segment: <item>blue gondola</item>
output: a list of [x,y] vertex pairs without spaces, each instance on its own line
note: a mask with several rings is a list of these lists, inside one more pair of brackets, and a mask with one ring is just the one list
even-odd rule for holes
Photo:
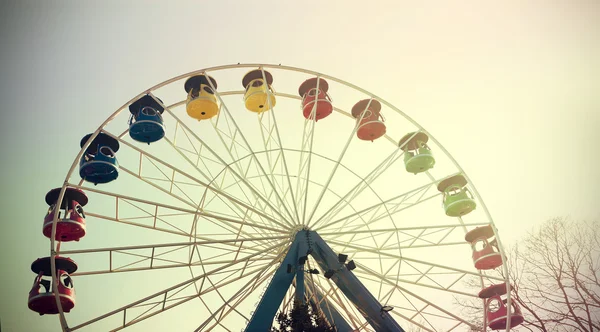
[[132,138],[137,141],[150,144],[161,139],[165,136],[165,128],[163,123],[162,114],[165,111],[161,104],[149,95],[146,95],[141,98],[130,105],[129,108],[131,115],[129,122],[129,133]]
[[[117,179],[119,166],[115,155],[119,148],[119,143],[115,138],[100,132],[87,148],[80,161],[80,167],[79,172],[82,179],[95,184],[102,183],[107,183]],[[79,143],[82,148],[93,134],[87,134]]]

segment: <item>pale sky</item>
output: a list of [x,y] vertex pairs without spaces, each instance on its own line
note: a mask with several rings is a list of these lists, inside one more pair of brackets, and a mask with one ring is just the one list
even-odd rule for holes
[[[3,331],[55,331],[60,326],[56,317],[40,317],[26,308],[27,295],[34,277],[29,268],[32,260],[48,255],[49,242],[41,233],[42,220],[47,208],[43,198],[48,190],[60,186],[78,151],[80,138],[96,129],[114,111],[143,90],[172,77],[203,68],[238,63],[283,64],[317,71],[348,81],[389,101],[429,131],[461,165],[483,198],[506,245],[517,242],[532,227],[556,215],[582,219],[600,218],[597,200],[600,195],[600,148],[600,34],[600,4],[595,1],[477,1],[447,1],[415,4],[411,1],[305,1],[301,3],[278,1],[247,2],[243,1],[2,1],[0,15],[2,97],[1,146],[5,194],[2,203],[0,260],[3,264],[0,315]],[[86,288],[104,292],[101,284]]]

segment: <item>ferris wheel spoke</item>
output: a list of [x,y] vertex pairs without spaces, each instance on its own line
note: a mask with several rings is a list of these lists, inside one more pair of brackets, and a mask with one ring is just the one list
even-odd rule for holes
[[[206,157],[202,157],[200,151],[195,151],[193,152],[177,146],[167,138],[165,136],[165,140],[190,164],[208,181],[210,185],[211,185],[218,189],[222,189],[221,188],[219,181],[215,181],[217,176],[213,176],[210,172],[210,169],[206,165],[206,160],[205,162]],[[185,154],[182,151],[190,153],[195,153],[198,155],[196,163],[193,161]],[[201,162],[207,169],[208,175],[203,172],[198,166]],[[243,208],[237,205],[232,205],[239,211],[237,212],[242,212]],[[242,189],[242,192],[247,199],[246,193]],[[223,201],[220,196],[219,198],[222,202]],[[222,169],[219,174],[223,172]]]
[[[313,180],[312,180],[304,178],[302,179],[305,184],[310,184],[319,187],[323,187],[323,185]],[[338,199],[342,199],[341,195],[334,191],[330,188],[329,189],[328,187],[327,192],[332,195]],[[355,212],[358,212],[351,206],[348,207]],[[277,174],[275,175],[279,175],[281,174]],[[304,194],[305,193],[301,194],[304,195]]]
[[[205,181],[210,181],[214,178],[213,174],[215,166],[225,168],[227,164],[217,159],[212,151],[210,151],[201,141],[199,148],[194,143],[188,130],[183,124],[178,117],[174,117],[175,125],[172,138],[165,136],[163,139],[201,175]],[[184,101],[167,106],[166,110],[169,110],[182,105]],[[183,139],[179,138],[183,136]]]
[[[267,93],[267,106],[269,111],[257,114],[265,151],[276,151],[276,155],[272,156],[270,152],[266,152],[266,156],[269,169],[269,174],[271,174],[271,180],[274,185],[272,189],[275,190],[276,185],[283,194],[282,204],[286,207],[290,204],[286,198],[288,193],[291,195],[291,200],[295,219],[299,224],[299,214],[295,200],[288,166],[284,152],[279,129],[276,118],[275,106],[271,104],[272,93],[270,89],[266,89]],[[281,168],[285,175],[281,177],[282,181],[279,183],[273,173],[278,163],[281,159]],[[260,67],[263,79],[266,83],[264,68]]]
[[[433,330],[413,320],[418,315],[422,310],[428,306],[426,305],[420,309],[412,302],[415,302],[404,294],[400,292],[395,288],[391,288],[386,294],[380,297],[381,298],[380,302],[383,304],[388,305],[392,304],[389,299],[394,292],[400,293],[410,307],[393,306],[397,308],[407,311],[416,313],[410,317],[396,312],[397,315],[405,319],[412,324],[413,324],[428,331],[435,331],[435,329],[426,319],[426,321]],[[361,280],[365,281],[369,281],[378,283],[383,284],[381,279],[366,273],[359,274]],[[448,318],[444,316],[443,318]]]
[[[347,243],[364,243],[364,240],[371,239],[378,245],[372,246],[366,245],[373,250],[380,251],[396,251],[399,253],[403,250],[447,246],[463,246],[468,243],[463,240],[464,230],[467,226],[474,227],[487,225],[487,223],[473,223],[465,224],[459,217],[460,224],[435,225],[415,227],[411,227],[380,229],[371,229],[368,224],[360,225],[344,230],[344,225],[336,232],[319,232],[323,236],[333,236],[339,244],[343,235],[351,235],[350,238],[345,239],[344,244],[340,245],[339,252],[344,252],[350,255],[358,254],[362,252],[361,250],[348,250]],[[396,240],[394,244],[386,244],[395,236]],[[367,229],[363,229],[366,225]]]
[[[242,229],[245,227],[250,228],[252,232],[266,232],[271,236],[275,236],[286,231],[279,229],[279,232],[273,229],[277,227],[268,221],[270,220],[266,220],[260,215],[255,215],[254,210],[246,209],[242,215],[235,213],[242,220],[250,222],[239,224],[239,228],[233,225],[229,225],[225,223],[222,227],[228,226],[229,231],[239,236],[243,235],[247,237],[249,233],[247,229]],[[207,201],[204,206],[210,206],[213,200],[219,197],[215,196]],[[205,208],[205,211],[216,214],[220,213],[217,211],[209,210]],[[198,228],[198,220],[195,220],[193,227],[194,229]],[[229,203],[220,201],[229,207]],[[253,206],[258,206],[257,200]],[[254,227],[259,224],[261,228]],[[226,192],[228,188],[223,188]],[[268,245],[267,243],[262,245]],[[196,235],[197,231],[195,231]]]
[[[331,318],[332,312],[337,309],[331,307],[334,302],[345,313],[346,317],[342,317],[350,320],[350,322],[346,321],[347,324],[353,324],[352,328],[356,330],[359,326],[363,324],[360,318],[357,318],[362,316],[357,314],[355,306],[351,303],[348,302],[347,298],[340,296],[337,288],[330,280],[326,280],[324,286],[321,279],[317,278],[316,284],[311,274],[309,280],[305,278],[305,286],[310,296],[315,303],[315,304],[320,306],[321,302],[325,301],[327,313]],[[346,303],[342,300],[345,299]],[[328,301],[329,298],[332,301]]]
[[[482,274],[474,272],[445,265],[416,259],[403,255],[402,256],[382,251],[375,247],[371,247],[361,244],[362,245],[357,245],[344,242],[340,242],[329,238],[326,242],[332,245],[343,246],[365,253],[369,253],[399,260],[421,264],[441,269],[448,271],[452,271],[456,273],[463,273],[474,276],[478,277]],[[492,280],[505,281],[505,279],[490,275],[486,277],[488,277]]]
[[453,234],[459,233],[461,236],[465,233],[458,231],[460,226],[455,227],[443,228],[427,232],[423,229],[418,235],[401,233],[408,238],[393,245],[387,245],[383,242],[381,249],[383,250],[412,249],[445,246],[466,245],[465,241],[461,241],[449,240],[448,238]]
[[[233,180],[233,183],[230,184],[226,186],[222,186],[222,190],[226,191],[226,192],[231,188],[235,186],[239,186],[239,180]],[[262,205],[260,200],[258,197],[253,200],[249,200],[252,202],[252,206],[256,206],[260,209],[263,205]],[[259,179],[259,180],[264,176],[260,175],[246,175],[245,178],[247,180]],[[266,200],[270,200],[271,196],[273,195],[274,191],[270,191],[269,195]],[[265,225],[269,225],[267,219],[264,223]],[[279,174],[273,173],[274,176],[282,176]],[[253,211],[249,211],[250,216],[252,216]],[[257,216],[261,221],[264,220],[260,217],[262,216]],[[210,205],[210,200],[209,202],[204,205]]]
[[[209,80],[210,85],[214,92],[216,97],[219,101],[221,110],[217,115],[215,120],[210,120],[214,128],[222,143],[230,155],[234,160],[239,160],[242,156],[238,154],[238,149],[243,149],[246,153],[251,155],[251,160],[254,162],[258,172],[263,175],[265,180],[268,184],[270,189],[274,194],[277,202],[277,206],[282,207],[287,216],[287,219],[280,215],[283,220],[293,226],[291,222],[294,218],[287,205],[277,189],[276,184],[266,171],[256,156],[255,152],[251,146],[229,110],[221,95]],[[265,199],[265,196],[270,196],[266,189],[262,196],[263,203],[275,210],[271,203]],[[240,169],[241,172],[241,165],[237,164]],[[252,187],[252,185],[248,183],[248,186]]]
[[338,201],[332,206],[315,222],[314,227],[316,227],[321,223],[327,224],[330,221],[340,212],[350,204],[367,188],[369,188],[372,183],[388,170],[390,166],[394,165],[404,154],[404,146],[421,131],[417,131],[411,136],[401,145],[400,145],[394,150],[379,164],[366,176],[362,179]]
[[[248,195],[244,190],[241,184],[242,180],[237,179],[233,182],[240,190],[245,197],[246,201],[251,202],[251,206],[254,206],[258,208],[258,210],[263,211],[267,213],[272,217],[278,218],[274,216],[273,217],[273,213],[269,213],[269,209],[265,208],[263,203],[258,195],[251,195],[256,198],[253,202],[248,196]],[[204,206],[210,206],[213,201],[218,198],[222,203],[227,205],[232,210],[236,209],[238,215],[241,213],[247,216],[247,209],[245,212],[243,207],[236,205],[232,205],[224,200],[219,196],[216,195],[204,202]],[[229,169],[225,168],[210,180],[212,185],[219,189],[223,190],[227,192],[227,188],[223,188],[223,181],[218,181],[219,176],[224,180],[228,173]],[[191,163],[191,161],[187,156],[183,157]],[[259,220],[263,219],[259,216],[258,216]],[[268,224],[263,221],[262,224]]]
[[[226,286],[244,278],[255,273],[262,274],[267,269],[274,266],[274,262],[279,259],[280,255],[266,257],[269,255],[265,254],[264,255],[252,260],[246,260],[242,266],[227,270],[223,270],[216,273],[210,274],[215,277],[216,282],[211,281],[208,277],[203,279],[199,288],[196,280],[195,285],[198,294],[202,295],[219,288]],[[204,274],[210,273],[204,267],[203,263],[201,267]],[[203,288],[207,280],[209,281],[210,287]],[[192,277],[194,274],[192,270]]]
[[[212,292],[218,292],[218,289],[232,282],[236,281],[253,274],[263,270],[264,267],[260,267],[233,279],[229,282],[225,284],[212,285],[206,289],[198,292],[192,295],[180,297],[181,300],[169,306],[165,306],[167,302],[175,301],[173,297],[194,283],[191,283],[175,292],[162,300],[163,301],[152,303],[146,303],[138,305],[132,307],[132,309],[148,306],[151,307],[127,322],[125,315],[124,317],[123,325],[111,331],[117,331],[133,325],[151,317],[189,301],[199,297],[203,303],[202,296]],[[157,310],[155,309],[162,304],[162,309]],[[211,278],[207,275],[203,280],[207,280]],[[268,263],[264,265],[268,268],[271,264]]]
[[[120,313],[123,315],[123,324],[115,330],[119,330],[128,326],[132,325],[159,313],[172,308],[188,301],[200,295],[204,294],[210,290],[203,290],[200,294],[196,294],[169,306],[163,305],[160,310],[150,313],[143,317],[138,317],[136,321],[126,322],[126,314],[127,310],[143,304],[162,299],[163,303],[169,296],[169,294],[180,292],[182,288],[185,288],[197,281],[233,267],[238,264],[243,263],[249,260],[265,255],[264,251],[254,253],[227,263],[208,272],[177,284],[139,300],[95,318],[70,328],[70,331],[74,331]],[[273,250],[285,243],[285,241],[267,249],[269,250]],[[270,266],[277,258],[271,260],[271,263],[265,265]],[[252,271],[254,274],[256,271]]]
[[[205,331],[210,331],[217,326],[223,326],[222,322],[231,312],[235,312],[243,319],[247,321],[250,319],[247,316],[241,313],[237,308],[245,300],[259,287],[267,282],[275,273],[276,269],[271,270],[269,273],[266,273],[269,267],[273,267],[272,263],[264,269],[260,271],[250,280],[243,286],[232,296],[227,301],[222,297],[224,303],[207,318],[195,331],[200,331],[207,327],[210,322],[214,320],[213,325],[209,326]],[[205,303],[205,305],[208,310],[208,306]],[[231,302],[235,302],[232,305]]]
[[[288,169],[279,134],[279,130],[276,123],[274,112],[268,112],[272,114],[274,126],[276,131],[281,155],[284,159],[285,177],[288,181],[288,190],[291,196],[296,215],[298,225],[305,224],[309,180],[310,178],[310,169],[313,146],[313,140],[316,121],[309,119],[305,119],[303,129],[303,133],[301,143],[295,194],[291,182]],[[270,95],[272,94],[287,98],[301,100],[298,96],[282,93],[277,93],[266,90],[269,96],[268,101],[270,106]],[[313,118],[316,111],[316,103],[314,103],[311,113],[311,118]],[[316,89],[319,90],[320,80],[318,75]],[[264,80],[264,69],[261,68],[263,73]],[[264,128],[261,125],[261,130]]]
[[[141,150],[127,142],[120,141],[125,145],[137,151],[142,156],[151,161],[153,165],[159,164],[168,169],[170,172],[161,171],[169,182],[173,183],[176,176],[186,178],[187,181],[194,183],[208,190],[213,194],[222,197],[231,203],[253,211],[256,214],[268,220],[274,225],[287,229],[289,227],[282,224],[255,208],[249,204],[245,203],[221,190],[207,184],[180,170],[152,155]],[[187,199],[173,193],[173,186],[167,189],[159,185],[154,181],[148,179],[141,175],[141,163],[138,172],[133,172],[123,165],[119,166],[121,170],[139,179],[161,191],[179,200],[189,206],[195,208],[201,207],[206,196],[202,196],[200,200],[196,202],[187,196]],[[180,190],[185,193],[185,191],[181,189]]]
[[[148,229],[204,240],[210,240],[214,238],[235,235],[244,237],[255,238],[255,234],[242,230],[242,226],[248,226],[256,232],[267,231],[273,235],[287,234],[280,229],[255,223],[248,219],[225,216],[206,211],[186,209],[153,201],[150,201],[103,191],[97,189],[73,185],[73,187],[83,189],[89,193],[101,195],[110,198],[100,211],[96,213],[92,211],[87,212],[88,216]],[[184,231],[179,227],[175,226],[176,223],[182,223],[187,218],[196,225],[198,219],[215,225],[226,232],[222,234],[210,234],[198,235],[194,228],[189,232]],[[264,247],[270,241],[258,241],[256,245]],[[168,228],[159,227],[166,224]]]
[[[264,268],[258,272],[256,276],[250,280],[247,284],[239,289],[230,299],[226,301],[223,299],[224,303],[221,307],[214,311],[195,331],[199,331],[208,325],[213,320],[217,321],[207,330],[209,331],[215,326],[220,324],[223,319],[233,311],[239,314],[243,318],[248,322],[248,317],[240,313],[236,308],[261,285],[270,279],[276,273],[276,266],[275,262],[283,258],[284,252],[280,252],[273,260],[273,261]],[[268,273],[266,273],[270,268],[274,268]],[[236,300],[232,305],[229,303]],[[226,307],[230,308],[225,312]],[[215,316],[220,313],[219,317]]]
[[[286,236],[277,237],[213,240],[132,246],[74,250],[58,251],[57,254],[68,256],[91,255],[103,254],[108,259],[104,260],[109,265],[104,269],[89,271],[80,271],[71,275],[76,276],[102,274],[171,268],[226,264],[241,255],[264,252],[256,247],[252,242],[268,240],[282,240],[287,238]],[[193,256],[198,252],[199,248],[204,248],[209,255],[205,254],[203,258]],[[265,257],[253,258],[246,262],[251,262],[268,260],[269,253],[265,253]],[[126,256],[142,258],[132,262],[118,263],[123,260],[128,260]],[[192,254],[185,254],[185,249],[193,250]],[[173,258],[170,259],[162,258],[166,256]]]
[[[401,313],[396,310],[391,311],[392,314],[404,319],[421,330],[434,332],[437,330],[433,326],[427,319],[423,319],[429,326],[424,325],[423,322],[418,322],[413,319],[418,316],[427,306],[427,305],[418,310],[413,302],[404,295],[403,296],[411,307],[412,308],[401,308],[406,311],[411,312],[416,312],[410,317],[405,315]],[[392,288],[385,297],[390,298],[393,293],[396,290]],[[389,299],[383,302],[388,303]],[[441,318],[448,318],[446,317],[438,317]],[[430,327],[434,329],[430,329]]]
[[[246,293],[244,289],[241,289],[228,300],[226,300],[222,293],[219,290],[216,285],[212,282],[210,278],[206,278],[210,284],[211,287],[214,288],[216,293],[223,303],[221,307],[213,312],[208,304],[200,297],[202,302],[206,308],[211,314],[210,318],[211,317],[217,321],[210,327],[206,330],[208,331],[212,330],[213,327],[218,326],[225,327],[222,325],[222,321],[226,316],[224,309],[228,306],[235,310],[235,306],[231,306],[230,303],[232,301],[241,294]],[[260,277],[263,272],[272,267],[271,263],[263,266],[260,270],[257,270],[258,273],[250,281],[246,286],[255,281]],[[239,280],[243,277],[239,276],[241,277],[231,279],[226,283],[226,285]],[[221,314],[216,318],[217,313]],[[241,317],[246,318],[245,315]]]
[[421,330],[431,332],[436,332],[436,330],[435,329],[431,329],[428,327],[420,323],[415,321],[413,318],[409,317],[397,312],[393,311],[392,310],[392,315],[394,315],[403,319],[409,322],[413,325],[417,327]]
[[[339,167],[344,156],[355,136],[359,128],[359,125],[363,118],[366,112],[362,112],[359,118],[357,118],[354,128],[346,142],[328,178],[326,181],[324,186],[320,193],[318,198],[315,203],[311,213],[306,224],[309,226],[311,226],[313,218],[322,199]],[[365,110],[368,109],[373,99],[370,99],[365,108]]]
[[[344,312],[346,316],[342,316],[343,319],[349,319],[354,331],[362,324],[359,320],[348,308],[341,300],[336,290],[332,288],[328,291],[323,291],[323,290],[321,285],[313,287],[310,283],[306,282],[305,287],[308,299],[315,306],[317,306],[319,311],[326,317],[332,317],[337,309],[333,307],[333,302]],[[339,328],[340,323],[336,321],[338,327]],[[320,307],[324,303],[325,308]],[[331,323],[330,319],[327,320]]]
[[[431,189],[435,187],[440,180],[436,180],[427,184],[368,207],[357,212],[338,219],[314,230],[327,229],[353,218],[357,220],[362,216],[371,216],[365,220],[369,224],[387,217],[391,217],[392,215],[402,211],[413,206],[424,202],[435,197],[440,196],[440,193],[437,193],[425,196]],[[386,211],[381,212],[382,209]]]
[[[348,300],[348,298],[340,294],[338,287],[328,279],[323,281],[318,277],[316,284],[314,281],[314,277],[310,274],[310,279],[313,291],[312,296],[321,294],[321,301],[323,301],[326,296],[330,296],[333,302],[337,304],[343,310],[355,330],[358,330],[363,323],[362,314],[358,313],[355,305]],[[312,257],[309,261],[309,269],[311,266]]]
[[[254,223],[262,225],[267,228],[261,229],[269,234],[269,235],[274,236],[283,232],[283,230],[273,231],[271,225],[268,220],[263,220],[260,215],[256,217],[259,219],[253,219],[254,217],[253,211],[247,210],[243,214],[242,219],[247,219],[254,220]],[[229,188],[238,185],[237,181],[227,186],[221,189],[227,192]],[[258,198],[254,202],[254,206],[259,206],[260,202]],[[261,175],[256,175],[247,177],[248,180],[252,180],[253,177],[258,177]],[[239,232],[241,232],[242,228],[245,225],[240,225]],[[255,231],[261,231],[251,226],[249,226]],[[210,199],[205,205],[209,206],[211,202]],[[242,233],[247,234],[247,231]],[[214,200],[217,196],[213,197]]]
[[[409,319],[414,323],[414,318],[418,315],[425,319],[432,328],[434,328],[432,324],[428,322],[426,318],[422,312],[426,307],[431,307],[444,314],[449,318],[459,321],[471,327],[475,328],[475,325],[469,322],[465,319],[453,313],[430,301],[403,287],[393,281],[388,279],[381,276],[375,272],[369,269],[362,269],[366,274],[370,275],[378,280],[399,291],[399,293],[403,295],[412,305],[416,312],[414,316]],[[421,302],[425,303],[425,307],[418,309],[407,296],[407,295]],[[475,297],[477,295],[470,295]]]
[[[222,160],[216,160],[215,154],[207,148],[204,142],[200,141],[201,145],[197,149],[191,138],[187,128],[183,128],[178,118],[176,118],[177,122],[176,123],[173,141],[165,137],[165,140],[194,168],[213,186],[219,189],[222,189],[222,182],[217,179],[220,177],[224,180],[227,174],[229,165]],[[192,151],[177,144],[177,132],[181,132],[185,135],[186,140],[194,151]],[[248,184],[242,180],[245,179],[237,177],[235,182],[238,187],[248,202],[251,202],[247,194],[241,184]],[[210,167],[207,165],[222,165],[222,168],[218,174],[213,174]],[[254,193],[253,196],[256,197],[256,202],[251,206],[260,206],[262,203],[260,195]],[[238,209],[238,212],[243,212],[243,208],[236,205],[233,206]],[[261,210],[268,212],[268,209],[261,208]],[[197,160],[193,161],[190,156],[192,156]],[[200,169],[199,165],[203,165],[203,169]],[[207,156],[205,151],[208,151],[209,156]],[[241,173],[246,175],[247,171]],[[169,109],[173,107],[172,105]]]
[[[355,274],[360,275],[367,276],[374,276],[376,279],[370,279],[376,281],[381,282],[385,280],[386,282],[401,283],[407,284],[434,289],[440,291],[448,292],[469,297],[477,298],[477,294],[469,293],[453,289],[449,287],[444,287],[433,281],[437,285],[433,285],[412,281],[412,280],[397,278],[394,276],[387,276],[383,274],[377,272],[369,268],[362,264],[356,264],[360,269],[355,269]],[[465,273],[461,273],[452,283],[451,286],[465,277]],[[422,278],[424,275],[423,273],[419,273]],[[416,278],[418,280],[421,278]]]
[[[184,133],[185,137],[189,140],[194,150],[197,151],[197,162],[193,162],[189,157],[184,159],[198,170],[199,160],[206,160],[209,164],[214,164],[215,160],[223,167],[228,170],[237,179],[241,181],[252,194],[261,201],[264,206],[261,206],[261,210],[268,211],[274,215],[279,216],[282,220],[286,221],[276,208],[269,203],[264,196],[260,194],[254,186],[245,180],[244,172],[239,163],[234,163],[233,166],[227,162],[207,144],[169,109],[153,95],[151,94],[152,97],[164,107],[166,112],[177,122],[177,129]],[[228,150],[233,161],[240,160],[241,156],[234,156],[228,148]],[[173,143],[175,148],[180,154],[184,154],[184,150],[183,150]],[[206,173],[210,174],[209,167],[205,167],[205,171],[200,173],[207,177]],[[196,149],[192,139],[196,141],[200,148]],[[212,184],[214,178],[212,179],[206,179]],[[255,156],[251,157],[257,162]],[[250,149],[248,153],[253,153]],[[236,171],[233,167],[238,168]],[[242,189],[241,189],[244,193],[246,192]]]
[[[446,330],[451,331],[461,325],[467,325],[468,328],[473,329],[474,325],[465,320],[457,320],[452,317],[448,317],[448,316],[424,311],[430,308],[429,302],[418,308],[406,295],[402,294],[411,307],[395,307],[401,309],[407,313],[412,313],[412,315],[408,316],[395,310],[391,313],[396,316],[404,319],[423,330],[435,332],[439,330],[434,327],[429,318],[435,319],[436,322],[445,321],[450,321],[455,324]],[[415,319],[420,317],[420,321],[416,321]],[[423,324],[427,323],[428,327]]]
[[[462,245],[468,244],[464,241],[456,241],[455,238],[464,236],[464,231],[461,229],[465,226],[475,227],[487,225],[487,223],[470,223],[468,224],[444,224],[427,226],[407,227],[402,227],[379,229],[364,229],[359,226],[349,230],[341,230],[333,232],[319,232],[320,235],[325,237],[331,236],[337,239],[341,236],[346,235],[355,235],[358,237],[353,237],[344,243],[350,243],[364,240],[373,236],[380,237],[387,234],[388,238],[374,249],[387,251],[399,249],[411,249],[443,246]],[[390,239],[394,233],[399,233],[403,239],[393,244],[387,244],[387,239]],[[345,246],[343,246],[342,252],[345,250]],[[361,237],[359,235],[366,235]]]
[[304,123],[302,141],[301,140],[300,154],[297,177],[296,192],[296,205],[302,214],[301,221],[302,225],[306,223],[306,213],[308,194],[308,188],[310,181],[310,175],[312,156],[314,131],[315,129],[315,121],[306,119]]

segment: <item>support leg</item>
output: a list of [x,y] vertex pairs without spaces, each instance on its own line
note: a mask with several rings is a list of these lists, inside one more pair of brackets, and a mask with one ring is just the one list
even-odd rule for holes
[[[294,272],[298,262],[298,243],[301,241],[306,241],[304,234],[298,233],[290,246],[287,254],[279,267],[275,273],[270,283],[252,317],[245,331],[251,332],[254,331],[267,331],[271,328],[273,320],[281,303],[295,276]],[[292,271],[288,272],[288,264],[292,266]]]
[[382,310],[382,306],[353,273],[346,268],[345,265],[338,261],[338,256],[333,251],[317,233],[313,231],[303,231],[299,233],[309,232],[309,237],[313,244],[312,255],[319,265],[324,271],[333,271],[331,279],[351,302],[355,305],[358,310],[376,331],[405,332],[398,323],[393,319],[389,313]]

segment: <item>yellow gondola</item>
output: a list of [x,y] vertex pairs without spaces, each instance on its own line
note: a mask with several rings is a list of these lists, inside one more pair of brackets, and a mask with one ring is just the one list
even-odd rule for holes
[[215,79],[205,74],[191,77],[185,82],[184,86],[185,90],[188,94],[186,102],[186,106],[187,114],[191,117],[198,120],[204,120],[209,119],[218,114],[219,108],[213,88],[217,89],[217,83]]
[[[260,113],[268,110],[274,107],[276,103],[276,99],[272,88],[273,76],[266,70],[257,69],[249,72],[243,77],[242,84],[245,89],[244,100],[246,108],[253,112]],[[266,85],[264,81],[266,78]]]

